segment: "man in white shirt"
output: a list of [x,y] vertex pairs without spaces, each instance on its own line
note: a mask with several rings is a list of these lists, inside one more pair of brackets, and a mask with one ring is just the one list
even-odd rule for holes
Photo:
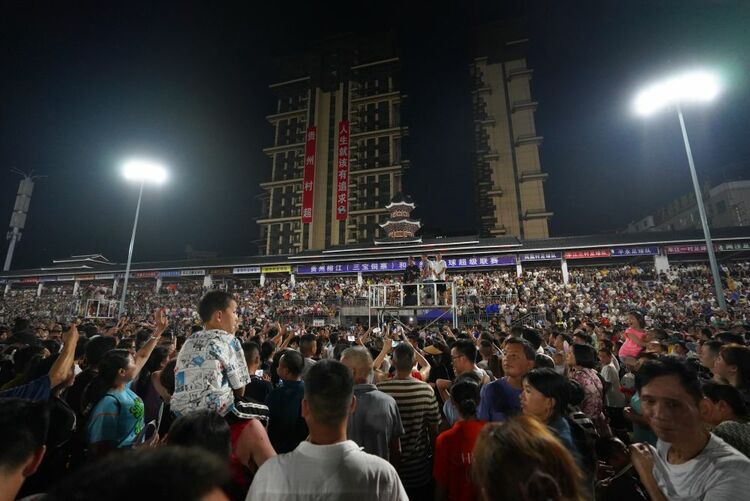
[[439,283],[441,282],[445,282],[447,278],[446,274],[447,266],[440,253],[436,253],[436,260],[430,263],[432,270],[433,280],[439,282],[437,285],[437,290],[440,297],[442,297],[443,304],[448,304],[447,297],[447,287],[445,283]]
[[750,491],[750,459],[705,429],[701,417],[709,412],[709,403],[704,399],[697,374],[691,366],[673,357],[664,357],[658,360],[644,362],[636,376],[636,388],[640,395],[643,414],[658,438],[656,448],[647,444],[636,444],[631,447],[631,457],[642,482],[652,500],[680,500],[725,501],[745,499]]
[[302,412],[309,429],[309,438],[298,446],[293,452],[279,455],[266,461],[257,472],[247,496],[246,500],[304,500],[311,499],[352,500],[408,500],[406,493],[394,468],[384,459],[361,451],[355,442],[347,439],[347,424],[349,416],[355,408],[356,400],[353,394],[353,380],[351,371],[338,361],[324,360],[312,366],[306,376]]

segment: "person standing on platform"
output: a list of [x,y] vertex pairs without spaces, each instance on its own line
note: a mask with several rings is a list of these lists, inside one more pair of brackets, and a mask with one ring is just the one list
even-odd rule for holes
[[[417,266],[413,257],[408,257],[407,266],[404,271],[403,276],[403,284],[415,284],[420,276],[420,268]],[[417,301],[417,285],[404,285],[404,305],[416,305]]]

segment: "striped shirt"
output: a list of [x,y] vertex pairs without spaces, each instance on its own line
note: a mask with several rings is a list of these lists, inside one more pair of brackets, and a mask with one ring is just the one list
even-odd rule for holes
[[398,407],[405,433],[401,438],[401,461],[397,470],[404,486],[410,488],[423,486],[431,482],[431,447],[428,426],[437,426],[440,421],[440,414],[436,398],[433,390],[428,384],[413,378],[384,381],[378,385],[378,389],[388,394],[394,398]]

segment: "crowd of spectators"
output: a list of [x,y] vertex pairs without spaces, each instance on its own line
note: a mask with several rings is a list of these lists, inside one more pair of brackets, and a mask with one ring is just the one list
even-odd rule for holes
[[226,281],[208,292],[198,283],[167,284],[160,292],[136,280],[127,318],[81,320],[46,307],[51,297],[71,299],[66,289],[37,296],[20,290],[0,300],[7,324],[0,329],[0,499],[122,499],[138,495],[161,500],[288,499],[488,499],[537,500],[742,499],[750,487],[750,319],[747,300],[750,266],[744,263],[723,267],[729,309],[718,309],[705,266],[683,266],[661,275],[642,268],[576,269],[567,285],[554,269],[526,270],[522,277],[504,273],[450,275],[464,306],[493,314],[458,326],[392,321],[373,327],[280,321],[289,307],[327,317],[343,304],[367,296],[367,284],[344,278],[254,284]]

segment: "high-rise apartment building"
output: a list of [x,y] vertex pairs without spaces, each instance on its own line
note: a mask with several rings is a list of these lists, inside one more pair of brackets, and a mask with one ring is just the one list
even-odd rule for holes
[[509,23],[483,27],[478,33],[474,62],[470,66],[473,82],[472,94],[476,151],[475,176],[477,190],[480,236],[512,235],[524,239],[548,238],[548,220],[554,214],[546,209],[543,184],[547,177],[540,167],[539,146],[544,138],[536,132],[534,115],[537,105],[531,94],[530,83],[533,70],[526,65],[526,48],[528,40],[519,35],[519,26]]
[[263,150],[272,159],[270,181],[262,183],[259,253],[266,255],[290,254],[307,250],[368,241],[381,234],[380,224],[388,218],[387,204],[401,189],[403,171],[408,162],[404,157],[403,137],[408,133],[401,120],[401,108],[404,97],[400,90],[399,71],[400,63],[391,38],[367,39],[348,37],[328,41],[298,56],[281,61],[278,82],[269,86],[277,97],[276,113],[266,117],[275,130],[274,145]]

